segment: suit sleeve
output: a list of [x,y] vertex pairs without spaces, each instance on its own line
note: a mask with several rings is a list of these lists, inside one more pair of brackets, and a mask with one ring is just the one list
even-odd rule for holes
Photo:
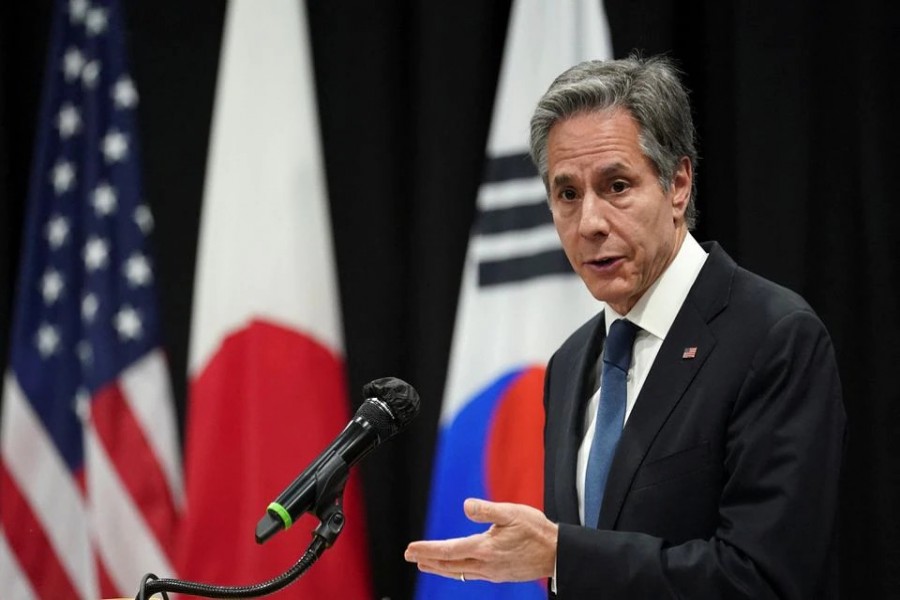
[[836,535],[836,518],[845,421],[837,369],[830,340],[821,322],[809,311],[796,311],[782,318],[771,329],[756,353],[733,405],[724,440],[724,478],[718,510],[718,524],[713,536],[672,546],[663,539],[639,533],[599,530],[560,523],[557,562],[557,588],[560,598],[775,598],[798,599],[829,597],[836,591],[820,589],[834,553],[830,550]]

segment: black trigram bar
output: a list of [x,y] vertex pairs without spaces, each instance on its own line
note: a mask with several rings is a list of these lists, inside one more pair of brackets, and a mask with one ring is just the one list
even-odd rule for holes
[[544,199],[537,203],[507,207],[480,212],[477,218],[475,227],[478,234],[492,234],[531,229],[540,226],[552,224],[552,217],[548,205]]
[[548,275],[573,273],[570,263],[561,249],[554,249],[530,255],[500,260],[482,261],[478,266],[478,285],[482,287],[522,281]]
[[487,158],[482,183],[494,183],[518,179],[526,179],[538,176],[538,172],[532,162],[530,156],[526,153]]

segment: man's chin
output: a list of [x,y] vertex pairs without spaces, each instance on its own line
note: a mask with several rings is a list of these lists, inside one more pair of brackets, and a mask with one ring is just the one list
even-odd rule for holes
[[621,307],[628,304],[621,294],[611,294],[608,289],[603,289],[589,288],[594,298],[608,305],[621,314],[625,314],[619,311],[617,307]]
[[630,289],[625,289],[621,286],[622,280],[610,282],[603,282],[593,281],[586,284],[590,292],[595,299],[608,305],[620,315],[625,315],[633,306],[636,301],[636,299]]

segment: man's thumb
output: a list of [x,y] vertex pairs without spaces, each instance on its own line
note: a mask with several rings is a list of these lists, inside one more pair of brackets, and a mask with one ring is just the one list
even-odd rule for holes
[[490,523],[500,525],[507,525],[514,517],[514,509],[516,505],[492,502],[480,499],[473,498],[465,499],[464,506],[464,512],[471,521],[481,523]]
[[467,498],[464,503],[464,510],[466,515],[471,521],[479,523],[493,523],[495,518],[494,503],[476,498]]

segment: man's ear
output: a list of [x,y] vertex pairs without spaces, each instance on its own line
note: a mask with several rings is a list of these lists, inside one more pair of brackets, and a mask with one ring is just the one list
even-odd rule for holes
[[672,201],[673,215],[676,221],[683,221],[686,210],[691,197],[693,177],[692,165],[690,160],[686,155],[680,159],[678,167],[675,172],[670,189]]

